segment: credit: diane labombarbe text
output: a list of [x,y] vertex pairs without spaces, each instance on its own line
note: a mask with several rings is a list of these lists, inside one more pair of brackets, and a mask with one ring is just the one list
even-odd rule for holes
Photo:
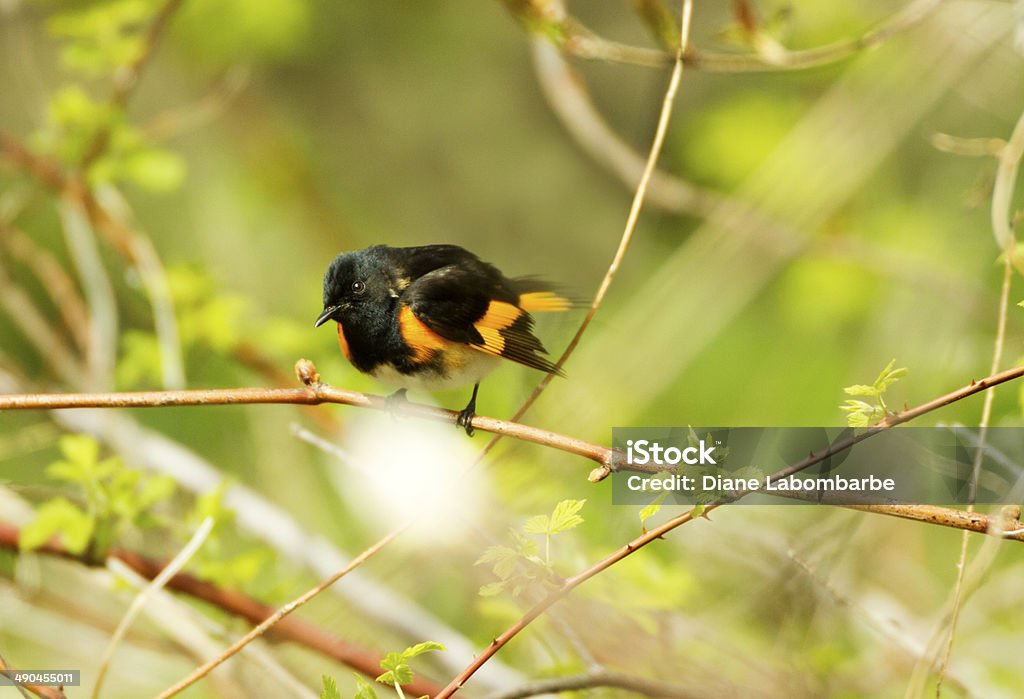
[[[743,493],[742,504],[883,504],[906,503],[948,505],[966,504],[970,496],[970,481],[978,442],[973,430],[960,427],[901,428],[878,433],[797,473],[778,475],[810,454],[821,454],[852,436],[853,428],[831,427],[617,427],[613,429],[613,446],[624,455],[624,467],[613,475],[613,504],[646,505],[655,501],[688,505],[733,499]],[[976,503],[1004,503],[1023,473],[1006,465],[1024,462],[1024,428],[990,428],[976,492]]]

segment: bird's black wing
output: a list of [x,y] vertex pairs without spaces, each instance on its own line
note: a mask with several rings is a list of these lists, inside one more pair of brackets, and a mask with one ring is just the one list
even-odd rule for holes
[[458,263],[438,268],[414,279],[401,295],[400,302],[411,311],[411,319],[407,313],[400,314],[402,330],[407,339],[421,336],[422,328],[416,327],[415,321],[447,340],[466,344],[481,352],[513,361],[549,373],[562,374],[551,362],[542,356],[547,351],[532,332],[533,318],[520,304],[520,295],[497,269],[471,256],[473,260],[463,259]]

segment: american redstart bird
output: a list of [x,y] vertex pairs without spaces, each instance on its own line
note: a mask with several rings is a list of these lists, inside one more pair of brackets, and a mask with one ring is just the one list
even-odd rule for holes
[[501,357],[554,375],[564,374],[544,356],[547,352],[534,333],[531,312],[568,310],[572,304],[549,284],[529,277],[511,278],[456,244],[398,248],[381,245],[338,255],[329,266],[323,280],[323,310],[314,323],[316,328],[330,320],[337,321],[340,348],[355,368],[399,389],[390,399],[402,399],[409,388],[439,390],[474,383],[471,399],[456,421],[470,435],[480,381],[497,366]]

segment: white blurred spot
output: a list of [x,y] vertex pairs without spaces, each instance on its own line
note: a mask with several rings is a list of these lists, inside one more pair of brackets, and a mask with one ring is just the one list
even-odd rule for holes
[[332,477],[338,491],[351,508],[363,518],[376,523],[382,528],[392,528],[419,517],[407,537],[428,539],[432,544],[455,541],[473,529],[483,503],[489,500],[484,468],[469,468],[484,442],[468,438],[464,431],[446,423],[432,423],[421,420],[355,411],[356,415],[347,424],[341,444],[347,452],[346,462],[332,469]]

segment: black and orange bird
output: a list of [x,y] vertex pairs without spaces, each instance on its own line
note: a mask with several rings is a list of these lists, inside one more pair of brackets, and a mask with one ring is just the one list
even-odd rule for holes
[[508,278],[494,266],[455,244],[398,248],[378,245],[362,250],[340,254],[330,263],[323,280],[323,310],[314,323],[317,328],[331,319],[337,322],[340,348],[355,368],[399,389],[390,399],[403,399],[408,389],[438,390],[474,384],[469,404],[458,414],[457,424],[471,436],[480,381],[505,359],[552,374],[564,374],[544,356],[547,352],[533,332],[532,312],[568,310],[572,304],[549,284],[530,277]]

